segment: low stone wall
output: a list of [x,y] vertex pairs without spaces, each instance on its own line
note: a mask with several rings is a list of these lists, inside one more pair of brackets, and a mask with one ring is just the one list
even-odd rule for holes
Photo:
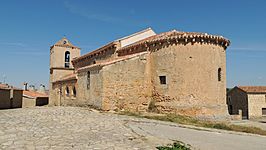
[[242,116],[243,114],[241,109],[240,111],[239,109],[238,114],[232,115],[230,115],[231,120],[242,120]]
[[23,97],[23,101],[22,106],[24,108],[31,107],[35,107],[36,105],[36,100],[33,98],[31,98]]

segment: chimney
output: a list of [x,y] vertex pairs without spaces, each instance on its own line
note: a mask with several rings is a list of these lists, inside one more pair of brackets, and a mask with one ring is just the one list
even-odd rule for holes
[[39,91],[37,92],[44,93],[45,93],[45,85],[41,84],[39,88]]
[[29,91],[36,91],[35,88],[35,86],[34,85],[30,85],[29,87]]
[[24,86],[24,90],[27,91],[28,89],[28,83],[24,82],[23,84]]

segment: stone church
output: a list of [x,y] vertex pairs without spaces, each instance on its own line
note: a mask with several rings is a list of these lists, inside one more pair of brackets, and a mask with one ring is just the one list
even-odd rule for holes
[[197,117],[218,119],[226,117],[228,115],[226,103],[226,48],[231,44],[229,40],[221,36],[211,35],[206,33],[184,32],[174,30],[167,32],[157,34],[150,28],[144,30],[122,38],[113,41],[99,48],[81,56],[79,47],[75,46],[65,37],[50,47],[50,105],[63,106],[89,106],[103,110],[121,110],[138,112],[145,111],[151,111],[161,113],[173,113]]

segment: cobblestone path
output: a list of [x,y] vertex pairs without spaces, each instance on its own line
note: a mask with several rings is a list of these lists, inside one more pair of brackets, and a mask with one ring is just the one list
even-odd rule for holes
[[[102,113],[85,108],[65,107],[39,107],[37,108],[0,110],[0,149],[85,149],[93,149],[124,150],[128,149],[132,150],[143,149],[155,149],[156,146],[168,143],[172,143],[172,140],[180,140],[190,144],[197,149],[226,149],[231,148],[235,149],[242,148],[247,149],[266,148],[266,138],[261,136],[235,134],[229,133],[219,133],[215,131],[205,131],[197,130],[181,127],[175,124],[151,120],[118,115],[109,113]],[[259,148],[255,146],[259,144]]]

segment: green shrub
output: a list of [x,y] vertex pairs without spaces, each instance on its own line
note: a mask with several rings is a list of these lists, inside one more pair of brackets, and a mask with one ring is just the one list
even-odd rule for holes
[[185,143],[178,141],[176,143],[175,141],[173,145],[163,146],[155,147],[159,150],[191,150],[190,145],[186,145]]

